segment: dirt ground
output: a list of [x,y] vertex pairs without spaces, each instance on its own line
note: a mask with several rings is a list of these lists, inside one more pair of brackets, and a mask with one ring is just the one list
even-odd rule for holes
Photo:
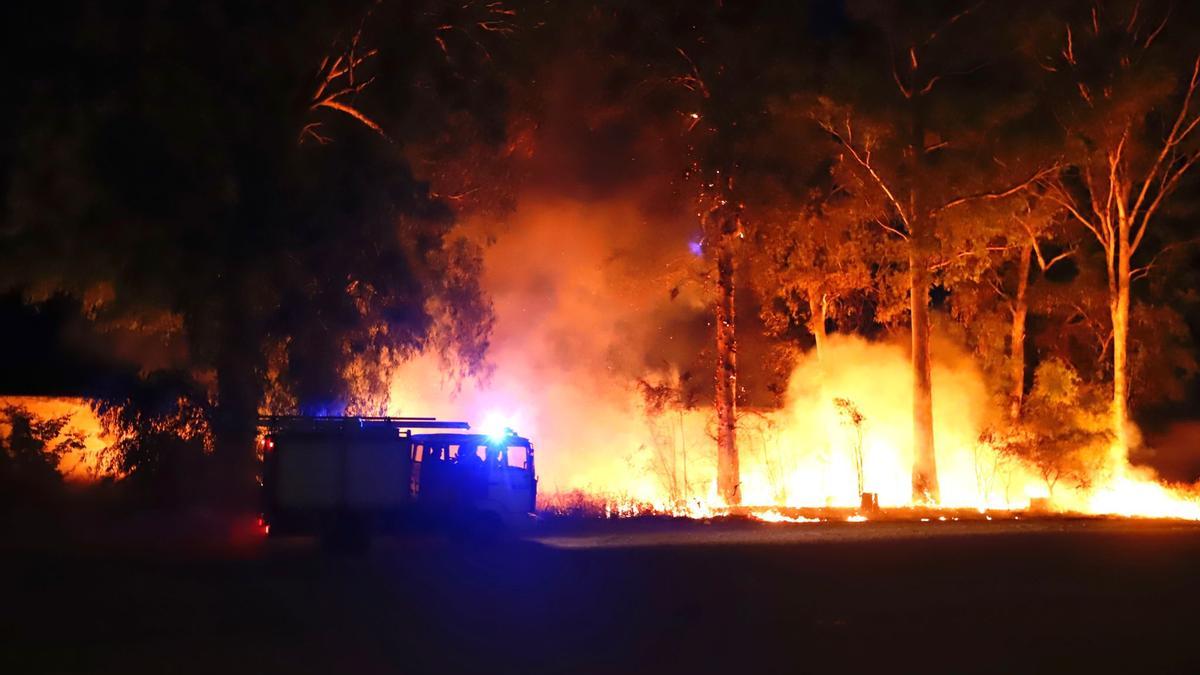
[[6,540],[0,564],[0,673],[517,673],[1090,672],[1200,673],[1200,526],[1178,523],[1048,519],[1016,521],[769,524],[746,522],[579,522],[546,524],[529,539],[495,544],[461,543],[434,537],[379,541],[366,556],[329,556],[307,540],[246,540],[220,546],[136,545],[106,546]]

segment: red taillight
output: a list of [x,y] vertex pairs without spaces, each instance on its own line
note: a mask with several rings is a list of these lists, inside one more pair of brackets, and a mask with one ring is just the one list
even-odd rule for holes
[[273,439],[268,438],[265,443],[265,450],[269,451],[273,450],[275,446]]

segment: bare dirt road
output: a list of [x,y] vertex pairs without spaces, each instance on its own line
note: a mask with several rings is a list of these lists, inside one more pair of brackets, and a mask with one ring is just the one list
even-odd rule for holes
[[0,565],[0,673],[486,673],[1063,672],[1200,672],[1200,526],[1159,522],[1039,520],[1033,521],[765,524],[746,522],[586,522],[547,524],[529,540],[491,545],[459,544],[432,537],[379,543],[364,557],[330,557],[303,540],[221,548],[17,546],[10,540]]

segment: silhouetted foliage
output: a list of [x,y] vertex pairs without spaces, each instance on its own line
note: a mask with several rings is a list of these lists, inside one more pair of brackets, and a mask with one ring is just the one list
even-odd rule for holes
[[54,497],[63,486],[63,479],[59,469],[59,463],[67,453],[84,448],[84,439],[80,431],[68,429],[71,415],[40,419],[25,407],[9,405],[0,410],[0,509],[21,503],[38,503]]
[[[48,6],[28,17],[25,38],[47,57],[34,57],[25,76],[37,82],[22,102],[8,156],[0,286],[20,288],[32,302],[60,292],[79,297],[91,319],[113,331],[155,336],[141,366],[185,372],[212,402],[206,409],[229,482],[246,482],[251,461],[252,424],[270,367],[300,409],[338,412],[347,407],[375,411],[386,404],[386,389],[368,381],[424,348],[438,352],[457,376],[483,375],[492,308],[478,287],[479,252],[451,235],[453,212],[410,172],[401,144],[436,127],[437,117],[408,117],[416,109],[442,106],[468,114],[482,103],[459,97],[483,85],[486,71],[456,79],[457,71],[487,61],[477,50],[507,32],[508,18],[498,3],[467,3],[453,13],[401,3],[241,3],[215,0],[167,7],[149,1],[122,8],[88,6],[85,21]],[[465,22],[462,31],[438,36],[457,21]],[[55,50],[73,54],[66,63]]]
[[100,452],[97,469],[124,492],[133,502],[163,506],[184,506],[204,496],[210,485],[206,480],[214,468],[211,458],[214,440],[206,398],[186,378],[161,373],[153,375],[118,398],[97,400],[92,404],[100,419],[105,436],[112,441]]

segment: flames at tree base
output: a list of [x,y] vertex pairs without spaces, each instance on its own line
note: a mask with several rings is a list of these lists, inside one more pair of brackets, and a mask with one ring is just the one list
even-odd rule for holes
[[1031,496],[1025,503],[1002,506],[908,505],[879,506],[863,505],[744,504],[733,506],[723,503],[712,489],[708,498],[671,502],[641,500],[619,495],[578,491],[539,495],[539,510],[550,516],[576,516],[610,518],[632,518],[650,516],[696,519],[739,517],[769,522],[796,523],[914,520],[924,521],[1016,519],[1025,518],[1137,518],[1200,521],[1200,497],[1193,486],[1174,486],[1157,481],[1150,470],[1123,464],[1107,474],[1105,482],[1086,489],[1060,490],[1053,496]]
[[[651,386],[632,387],[598,376],[558,382],[556,370],[526,368],[520,353],[501,364],[490,389],[439,398],[439,391],[420,391],[393,413],[406,415],[431,408],[439,415],[475,418],[501,401],[519,401],[519,429],[538,443],[542,495],[540,507],[545,513],[613,517],[660,515],[700,519],[741,513],[762,519],[843,519],[856,515],[868,517],[928,518],[1023,514],[1200,519],[1200,497],[1195,486],[1162,484],[1152,470],[1131,464],[1106,431],[1110,421],[1103,400],[1089,408],[1077,402],[1085,398],[1068,372],[1049,370],[1030,396],[1043,395],[1046,421],[1035,432],[1013,431],[1004,406],[997,405],[971,355],[946,344],[933,364],[934,418],[940,501],[931,507],[914,504],[911,477],[911,368],[903,345],[836,335],[828,340],[822,360],[806,356],[795,366],[780,406],[772,409],[741,409],[737,420],[740,506],[732,508],[718,495],[712,409],[703,405],[678,405],[672,397],[680,378],[669,371],[641,379]],[[1052,434],[1059,425],[1070,433]]]
[[1060,519],[1081,520],[1132,519],[1200,521],[1200,502],[1173,494],[1169,488],[1153,483],[1128,482],[1120,487],[1104,490],[1092,496],[1093,511],[1072,510],[1034,499],[1026,508],[1002,509],[980,509],[925,506],[889,507],[870,509],[839,507],[757,506],[720,506],[697,502],[666,508],[647,503],[574,493],[545,495],[539,500],[539,510],[547,518],[570,518],[574,517],[612,519],[661,518],[694,520],[737,519],[760,521],[765,523],[908,522],[1009,521],[1027,519]]

